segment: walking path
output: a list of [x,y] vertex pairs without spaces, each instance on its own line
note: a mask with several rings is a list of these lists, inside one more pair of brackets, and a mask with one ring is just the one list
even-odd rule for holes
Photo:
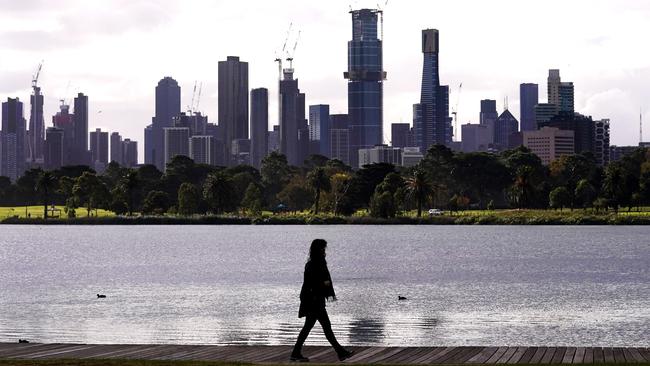
[[[344,362],[356,364],[572,364],[615,363],[650,363],[650,348],[584,347],[349,347],[356,352],[352,357]],[[0,343],[0,359],[127,359],[172,360],[232,361],[248,363],[287,363],[292,346],[219,346],[177,345],[100,345],[72,344]],[[331,347],[315,346],[306,346],[302,353],[316,363],[338,363],[335,354]]]

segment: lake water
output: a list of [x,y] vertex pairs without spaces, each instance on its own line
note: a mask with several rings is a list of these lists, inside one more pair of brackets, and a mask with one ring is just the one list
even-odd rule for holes
[[[298,298],[309,242],[319,236],[329,241],[328,261],[339,301],[327,305],[335,333],[343,344],[361,345],[424,346],[453,345],[531,345],[650,346],[650,227],[357,226],[0,226],[0,342],[14,342],[19,338],[42,342],[227,344],[293,344],[303,321],[297,318]],[[306,344],[327,344],[318,325]],[[96,293],[107,294],[107,299],[97,299]],[[398,295],[409,298],[398,302]]]

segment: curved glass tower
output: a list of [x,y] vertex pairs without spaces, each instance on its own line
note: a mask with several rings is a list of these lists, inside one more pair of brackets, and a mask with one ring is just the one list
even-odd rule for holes
[[348,81],[348,107],[350,138],[350,147],[351,163],[352,167],[358,167],[358,149],[371,147],[383,143],[383,81],[386,77],[382,63],[382,41],[378,37],[378,17],[381,11],[373,9],[352,10],[353,38],[348,43],[348,70],[343,74]]

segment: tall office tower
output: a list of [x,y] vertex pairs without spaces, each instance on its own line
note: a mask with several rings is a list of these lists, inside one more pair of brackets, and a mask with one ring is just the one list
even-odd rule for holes
[[352,40],[348,42],[348,69],[343,75],[348,81],[348,108],[352,167],[358,167],[358,149],[376,146],[383,143],[383,82],[386,78],[386,74],[383,69],[382,41],[378,37],[378,16],[381,10],[369,9],[363,9],[350,12],[352,16]]
[[239,57],[228,56],[226,61],[220,61],[218,65],[218,121],[221,131],[222,139],[225,149],[224,154],[227,166],[233,166],[232,151],[232,141],[238,139],[248,139],[249,108],[248,69],[248,63],[240,61]]
[[540,124],[540,127],[552,127],[567,131],[569,130],[574,132],[574,141],[575,153],[579,154],[583,152],[595,152],[594,146],[595,144],[595,133],[596,125],[592,118],[577,113],[565,112],[560,112],[548,121]]
[[64,162],[64,130],[56,127],[48,127],[46,131],[46,138],[44,146],[44,164],[45,170],[53,170],[61,168]]
[[74,146],[75,154],[81,154],[76,157],[77,159],[78,157],[77,164],[88,164],[89,162],[87,158],[89,157],[88,150],[88,132],[89,114],[88,97],[82,93],[78,93],[77,97],[74,100]]
[[124,139],[122,142],[122,146],[123,166],[128,168],[132,168],[138,166],[138,146],[137,141],[133,141],[129,139]]
[[498,117],[498,113],[496,107],[496,101],[487,99],[485,100],[481,100],[480,105],[481,107],[480,112],[480,116],[479,120],[481,125],[486,125],[490,131],[490,135],[492,136],[492,142],[494,142],[495,125]]
[[283,70],[284,79],[280,81],[280,98],[281,102],[280,109],[280,152],[286,156],[289,164],[296,166],[302,166],[306,156],[302,145],[304,141],[300,139],[301,131],[308,131],[307,124],[305,117],[305,94],[301,93],[298,87],[298,80],[293,77],[294,69],[288,68]]
[[394,147],[410,147],[409,140],[409,135],[411,127],[408,123],[392,123],[391,126],[391,141],[392,141],[391,145]]
[[122,136],[117,132],[113,132],[110,136],[110,161],[118,163],[120,165],[124,165],[123,161],[122,144]]
[[414,126],[416,145],[423,151],[427,151],[431,146],[436,144],[447,145],[452,142],[453,135],[452,120],[449,116],[449,86],[440,85],[439,70],[439,32],[435,29],[427,29],[422,31],[422,51],[424,56],[420,103],[414,106]]
[[606,166],[610,161],[610,120],[608,119],[601,120],[595,121],[595,131],[594,150],[594,154],[596,158],[597,163],[601,166]]
[[164,163],[166,168],[168,163],[170,163],[175,156],[180,155],[189,157],[189,128],[183,127],[166,127],[164,130],[164,148],[165,158]]
[[559,88],[559,111],[564,112],[568,112],[572,113],[575,111],[574,104],[574,84],[571,82],[561,82]]
[[225,160],[223,154],[225,148],[222,141],[220,140],[221,136],[220,129],[218,125],[214,123],[208,123],[206,126],[206,135],[213,137],[212,141],[213,145],[212,147],[213,149],[212,154],[214,161],[214,165],[221,166],[225,166]]
[[514,146],[509,145],[513,135],[519,131],[519,123],[515,117],[506,109],[497,119],[495,124],[494,137],[494,142],[497,146],[498,149],[503,150],[509,149]]
[[329,131],[330,129],[330,106],[325,104],[313,105],[309,106],[309,138],[313,143],[314,141],[318,151],[314,151],[314,153],[329,157],[330,153]]
[[540,129],[541,125],[549,121],[558,114],[559,110],[558,106],[554,104],[546,103],[536,104],[534,108],[534,113],[536,129]]
[[107,165],[109,161],[109,136],[108,132],[104,132],[97,128],[96,130],[90,133],[90,150],[92,154],[92,160],[94,164],[99,163]]
[[208,117],[203,115],[199,112],[189,113],[181,112],[179,115],[172,118],[172,127],[184,127],[189,128],[190,132],[190,136],[199,136],[206,135],[207,126],[208,122]]
[[44,151],[43,153],[45,133],[43,109],[44,97],[41,93],[41,88],[33,85],[33,95],[30,96],[30,101],[31,109],[29,125],[29,142],[28,142],[30,153],[29,159],[33,162],[42,161],[44,157]]
[[214,165],[215,161],[214,159],[213,136],[194,136],[190,137],[189,145],[190,157],[197,164]]
[[61,104],[60,106],[60,110],[52,119],[54,127],[56,127],[62,130],[64,134],[63,153],[63,165],[72,165],[74,162],[73,155],[74,157],[74,151],[73,147],[74,143],[74,115],[70,113],[69,105]]
[[2,114],[0,146],[0,176],[4,176],[8,177],[14,182],[23,175],[26,167],[26,147],[25,143],[26,133],[26,121],[23,116],[23,103],[17,98],[8,98],[6,102],[2,103]]
[[268,132],[268,153],[275,152],[273,151],[279,152],[280,150],[280,130],[279,125],[274,125],[272,130]]
[[336,159],[342,161],[345,165],[350,165],[350,141],[349,120],[347,114],[332,114],[330,117],[330,145],[331,159]]
[[521,131],[533,131],[537,129],[535,118],[535,105],[539,104],[538,85],[531,83],[520,84],[520,109]]
[[250,117],[251,147],[251,153],[250,158],[252,166],[259,169],[261,166],[262,159],[267,155],[268,151],[268,90],[265,88],[259,88],[251,90],[251,113]]
[[560,85],[561,83],[560,70],[556,69],[550,69],[549,72],[547,82],[547,87],[548,103],[553,104],[559,107],[560,105]]
[[181,90],[176,80],[170,77],[165,77],[158,82],[158,84],[155,89],[155,115],[152,119],[152,125],[145,127],[145,164],[153,164],[160,170],[164,169],[165,162],[164,149],[164,128],[173,126],[173,118],[179,115],[181,110],[181,100],[180,96]]

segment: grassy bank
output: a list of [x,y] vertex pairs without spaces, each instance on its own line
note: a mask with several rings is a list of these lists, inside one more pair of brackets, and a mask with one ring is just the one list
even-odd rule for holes
[[419,218],[410,212],[398,217],[385,219],[371,217],[363,211],[349,217],[344,217],[329,215],[312,215],[308,213],[282,214],[274,215],[267,213],[260,217],[220,216],[197,215],[189,217],[175,216],[116,216],[109,213],[92,217],[62,218],[52,218],[45,220],[41,217],[26,218],[21,216],[10,216],[0,222],[4,224],[73,225],[412,225],[650,225],[650,212],[602,212],[598,213],[588,210],[561,211],[547,210],[497,210],[493,211],[469,211],[430,217],[426,216]]
[[[44,208],[41,204],[36,206],[24,206],[4,207],[0,207],[0,221],[9,218],[18,218],[25,219],[29,218],[36,219],[43,219]],[[90,212],[92,217],[111,217],[116,215],[112,212],[102,209],[94,210],[94,209]],[[68,217],[64,210],[64,206],[55,206],[55,211],[50,211],[49,216],[58,216],[58,218],[67,219]],[[88,218],[88,211],[82,207],[75,210],[77,218]]]

